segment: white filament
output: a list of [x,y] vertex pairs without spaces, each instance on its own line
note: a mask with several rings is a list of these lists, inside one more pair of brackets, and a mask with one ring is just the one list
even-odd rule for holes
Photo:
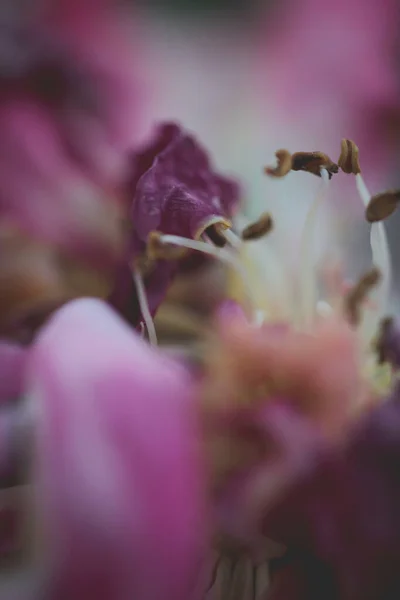
[[301,289],[300,298],[301,314],[297,317],[302,325],[307,326],[311,325],[314,317],[317,304],[317,285],[315,271],[315,266],[313,258],[314,234],[317,222],[318,212],[326,197],[329,181],[329,175],[326,169],[321,168],[321,176],[322,180],[314,200],[311,205],[306,217],[302,235],[300,250],[300,280]]
[[[178,246],[183,247],[209,255],[228,264],[234,268],[238,274],[242,282],[247,303],[249,304],[249,309],[253,308],[253,303],[250,284],[248,280],[247,273],[237,258],[229,249],[215,247],[212,243],[200,241],[176,235],[165,234],[161,236],[161,242],[168,244],[172,244]],[[209,239],[205,235],[205,239]]]
[[[389,248],[385,228],[383,222],[371,223],[370,241],[373,263],[381,272],[382,281],[380,285],[380,289],[378,305],[378,315],[380,316],[386,311],[388,303],[391,283],[391,265]],[[366,208],[371,200],[371,196],[361,174],[356,174],[356,184],[358,192],[363,202]]]
[[252,325],[256,328],[261,328],[265,321],[265,314],[263,310],[255,310]]
[[243,242],[231,229],[224,229],[220,231],[220,232],[225,238],[228,243],[237,250],[239,250],[242,248]]
[[146,294],[145,288],[142,277],[138,271],[134,269],[132,272],[132,274],[136,289],[139,305],[142,315],[147,331],[150,344],[157,347],[157,336],[153,320],[150,312]]

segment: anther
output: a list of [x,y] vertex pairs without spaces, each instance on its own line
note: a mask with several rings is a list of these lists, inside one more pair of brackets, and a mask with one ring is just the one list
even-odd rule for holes
[[341,143],[341,153],[338,161],[338,165],[343,172],[347,174],[354,174],[356,175],[361,173],[361,169],[359,163],[359,150],[355,143],[348,139],[343,139]]
[[273,226],[273,221],[271,215],[268,213],[263,213],[257,221],[247,226],[242,232],[241,237],[243,241],[248,241],[257,240],[265,236],[272,230]]
[[163,239],[163,234],[157,231],[153,231],[149,233],[147,240],[146,256],[151,260],[178,260],[182,258],[187,254],[187,248],[178,247],[174,244],[166,243]]
[[326,154],[317,151],[315,152],[297,152],[292,155],[292,170],[297,171],[303,171],[308,172],[320,177],[321,175],[321,169],[325,169],[328,173],[329,179],[331,179],[333,174],[338,173],[338,165],[331,160]]
[[361,318],[360,310],[362,305],[372,288],[373,288],[381,281],[381,272],[375,267],[374,267],[360,278],[359,282],[352,288],[345,299],[345,309],[349,322],[353,325],[358,325]]
[[274,167],[268,166],[264,168],[264,172],[268,175],[274,177],[280,178],[285,176],[289,173],[292,168],[292,157],[289,151],[284,149],[280,149],[275,152],[275,155],[277,159],[277,166]]
[[386,317],[381,320],[379,327],[379,330],[375,347],[378,357],[378,364],[382,364],[386,362],[388,358],[387,345],[388,337],[393,327],[394,321],[392,317]]
[[400,201],[400,190],[390,190],[377,194],[371,198],[366,208],[365,215],[367,221],[371,223],[382,221],[394,213]]

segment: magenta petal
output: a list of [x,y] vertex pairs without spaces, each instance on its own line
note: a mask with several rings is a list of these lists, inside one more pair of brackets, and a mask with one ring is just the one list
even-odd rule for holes
[[39,408],[40,420],[37,439],[37,468],[40,508],[44,522],[44,532],[51,549],[52,598],[119,600],[124,598],[187,600],[201,559],[207,533],[204,520],[203,483],[197,445],[199,437],[190,379],[185,371],[150,348],[137,336],[103,303],[93,300],[80,300],[67,305],[52,320],[35,345],[30,372],[30,388]]
[[164,233],[180,235],[192,238],[197,234],[200,228],[214,217],[226,219],[232,215],[239,199],[239,187],[236,182],[221,177],[213,169],[207,153],[194,138],[175,124],[167,123],[160,126],[154,139],[147,148],[135,154],[133,161],[132,190],[134,197],[132,208],[132,218],[136,228],[138,239],[145,242],[150,231],[159,230]]

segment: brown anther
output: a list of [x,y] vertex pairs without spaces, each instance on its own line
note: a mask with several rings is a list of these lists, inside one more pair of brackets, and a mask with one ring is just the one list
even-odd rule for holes
[[305,171],[313,174],[317,176],[321,176],[321,169],[325,169],[328,173],[329,179],[331,179],[332,175],[338,172],[338,165],[331,160],[327,155],[321,152],[316,151],[314,152],[297,152],[292,155],[292,170],[297,171]]
[[265,166],[264,171],[267,175],[278,178],[286,176],[292,168],[292,157],[289,151],[285,149],[281,149],[274,152],[277,159],[277,167]]
[[352,174],[356,175],[361,173],[361,169],[359,163],[359,150],[355,143],[348,139],[343,139],[341,143],[341,152],[340,156],[338,160],[338,165],[343,172],[347,174]]
[[376,342],[375,347],[378,357],[378,364],[384,364],[386,361],[386,354],[385,341],[389,332],[393,325],[393,321],[394,321],[392,317],[386,317],[381,320],[379,325],[379,329]]
[[151,260],[178,260],[185,256],[187,252],[186,248],[178,247],[172,244],[166,243],[163,240],[163,234],[157,231],[153,231],[148,235],[147,242],[146,255]]
[[365,214],[366,220],[371,223],[382,221],[394,213],[400,201],[400,190],[389,190],[382,193],[380,193],[372,197],[366,209]]
[[242,232],[241,236],[242,240],[246,241],[257,240],[263,237],[271,231],[273,227],[273,221],[271,215],[268,213],[263,213],[257,221],[247,226]]
[[375,267],[374,267],[360,278],[359,282],[356,284],[348,294],[345,300],[345,309],[349,322],[353,325],[358,325],[361,317],[360,310],[362,305],[372,288],[374,288],[379,282],[381,278],[381,272]]

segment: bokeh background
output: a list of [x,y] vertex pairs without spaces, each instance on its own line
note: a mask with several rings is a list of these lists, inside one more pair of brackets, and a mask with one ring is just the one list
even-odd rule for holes
[[[141,45],[146,67],[143,72],[146,94],[146,109],[142,121],[144,136],[155,119],[178,119],[195,132],[210,150],[218,166],[239,175],[244,183],[247,215],[252,218],[267,208],[273,213],[277,224],[272,240],[276,252],[293,255],[300,235],[302,223],[318,184],[312,177],[300,174],[280,182],[266,180],[262,172],[263,165],[273,162],[273,152],[282,146],[292,150],[323,150],[336,161],[342,137],[354,139],[359,146],[361,163],[366,180],[373,193],[399,184],[400,115],[399,6],[397,0],[338,0],[330,2],[287,0],[272,1],[220,0],[143,1],[136,6],[136,17],[141,23]],[[363,218],[363,209],[355,191],[353,181],[342,174],[332,184],[328,206],[317,230],[317,248],[321,257],[328,255],[343,261],[349,276],[356,277],[370,262],[368,227]],[[400,217],[395,215],[387,224],[393,258],[400,252],[397,232],[400,225]]]

